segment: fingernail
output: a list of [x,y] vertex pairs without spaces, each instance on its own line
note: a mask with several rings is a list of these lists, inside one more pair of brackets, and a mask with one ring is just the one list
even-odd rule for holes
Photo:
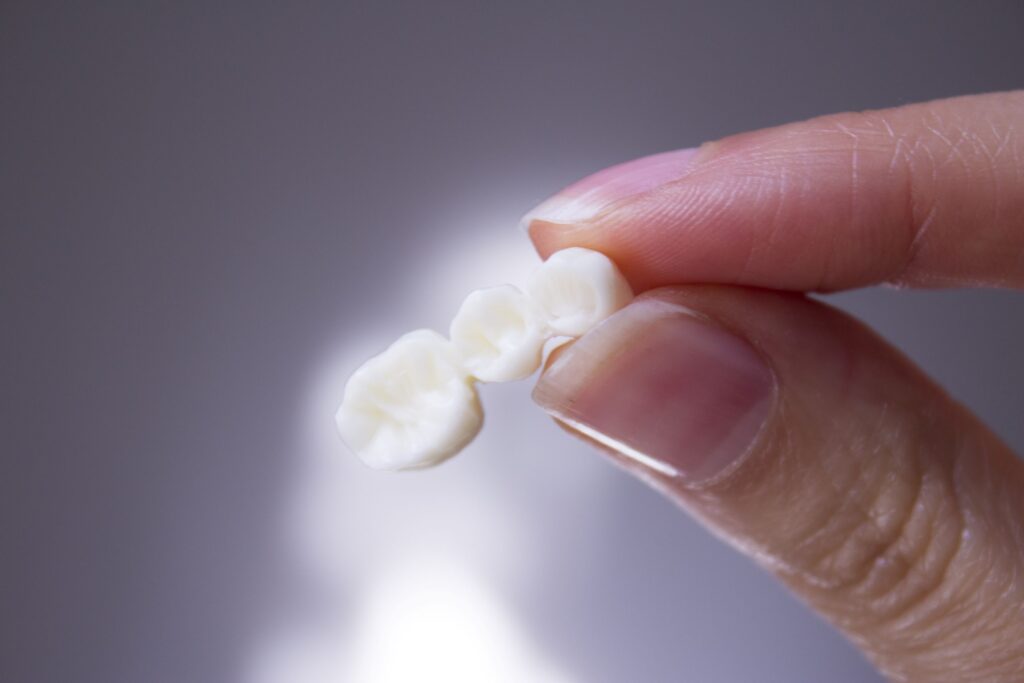
[[568,224],[584,222],[596,216],[613,204],[629,197],[641,194],[683,176],[691,165],[698,148],[690,148],[645,157],[604,169],[575,183],[543,202],[525,215],[519,224],[525,231],[534,220],[547,222]]
[[775,396],[775,376],[747,341],[682,307],[654,299],[641,299],[619,311],[560,355],[542,377],[534,391],[534,400],[547,412],[570,427],[621,454],[629,464],[694,484],[703,483],[722,475],[745,456],[769,416]]

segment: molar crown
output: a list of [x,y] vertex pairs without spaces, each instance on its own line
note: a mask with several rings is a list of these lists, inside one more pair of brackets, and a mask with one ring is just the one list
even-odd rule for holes
[[336,415],[336,424],[343,439],[367,465],[375,469],[394,470],[417,468],[436,464],[455,454],[473,439],[481,427],[483,417],[476,388],[462,366],[460,357],[447,339],[433,330],[416,330],[401,337],[382,353],[363,364],[347,382],[342,403]]
[[535,270],[524,292],[509,284],[477,290],[467,296],[450,325],[450,341],[432,330],[419,330],[406,334],[380,354],[363,364],[349,379],[335,420],[342,438],[366,465],[376,469],[393,470],[420,468],[437,464],[463,449],[479,431],[483,418],[475,381],[496,382],[526,378],[540,367],[544,344],[550,337],[576,337],[584,334],[632,299],[632,290],[613,262],[601,253],[581,248],[570,248],[555,253]]
[[573,337],[581,336],[631,300],[633,293],[628,283],[611,260],[601,252],[575,247],[556,252],[536,270],[527,287],[527,293],[546,313],[549,328],[556,334]]
[[467,371],[478,380],[486,382],[500,382],[521,379],[533,374],[540,366],[543,346],[547,336],[546,320],[542,311],[519,289],[510,284],[473,291],[468,295],[451,323],[450,336]]

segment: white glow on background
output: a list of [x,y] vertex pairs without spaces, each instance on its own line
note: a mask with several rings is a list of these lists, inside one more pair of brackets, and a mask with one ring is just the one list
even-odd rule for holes
[[[363,361],[382,350],[393,339],[375,331],[414,317],[446,333],[446,323],[470,289],[510,282],[520,285],[539,261],[524,235],[512,230],[474,233],[440,253],[423,255],[409,273],[408,297],[378,320],[350,321],[357,334],[343,334],[343,346],[315,366],[305,407],[299,417],[301,451],[305,453],[285,521],[285,539],[303,577],[316,586],[318,615],[303,625],[277,626],[254,647],[246,679],[250,683],[299,683],[512,682],[563,683],[568,680],[541,654],[507,598],[510,586],[522,590],[541,580],[536,562],[552,553],[543,547],[545,530],[551,529],[552,506],[523,501],[524,490],[547,492],[548,499],[570,494],[572,503],[559,512],[571,523],[574,514],[593,515],[587,501],[604,489],[591,475],[562,476],[571,463],[553,460],[548,470],[529,468],[522,459],[523,451],[534,454],[554,429],[528,400],[529,383],[482,388],[485,407],[493,411],[476,443],[452,461],[430,471],[395,474],[370,471],[340,445],[333,419],[348,375]],[[535,486],[506,485],[526,473]]]
[[503,604],[472,572],[447,562],[414,557],[378,576],[365,593],[353,616],[354,630],[324,628],[301,635],[288,634],[264,645],[251,664],[249,683],[570,683],[570,679],[539,657]]
[[446,326],[449,319],[456,312],[464,297],[474,289],[508,283],[522,287],[533,269],[541,262],[525,234],[513,228],[500,231],[478,231],[443,247],[443,254],[421,259],[410,274],[410,282],[418,284],[409,288],[410,294],[417,298],[416,306],[438,316],[439,325]]
[[413,561],[382,578],[370,593],[359,620],[360,630],[355,636],[354,659],[350,680],[371,683],[401,683],[430,680],[452,683],[517,683],[527,681],[535,683],[554,683],[568,681],[535,655],[505,608],[470,572],[444,563]]

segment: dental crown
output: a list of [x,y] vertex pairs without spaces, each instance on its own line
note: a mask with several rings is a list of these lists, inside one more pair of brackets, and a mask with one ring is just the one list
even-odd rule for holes
[[587,332],[633,298],[632,290],[613,262],[600,252],[576,247],[558,251],[536,269],[523,292],[512,284],[480,289],[469,294],[451,322],[448,339],[433,330],[417,330],[404,335],[379,355],[365,362],[349,379],[335,420],[342,438],[367,466],[383,470],[415,469],[438,464],[463,449],[478,433],[484,420],[475,382],[501,382],[527,378],[540,367],[545,343],[552,338],[575,338]]

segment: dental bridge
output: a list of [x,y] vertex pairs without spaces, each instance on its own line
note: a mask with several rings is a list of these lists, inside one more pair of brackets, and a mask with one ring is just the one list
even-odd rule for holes
[[534,271],[523,291],[510,284],[476,290],[469,294],[452,320],[448,338],[432,330],[420,329],[403,335],[383,352],[364,363],[349,379],[335,420],[342,439],[367,466],[382,470],[416,469],[438,464],[463,449],[478,433],[484,420],[476,382],[502,382],[526,378],[539,369],[547,340],[567,340],[581,336],[633,299],[633,291],[611,259],[596,251],[575,247],[554,253]]

